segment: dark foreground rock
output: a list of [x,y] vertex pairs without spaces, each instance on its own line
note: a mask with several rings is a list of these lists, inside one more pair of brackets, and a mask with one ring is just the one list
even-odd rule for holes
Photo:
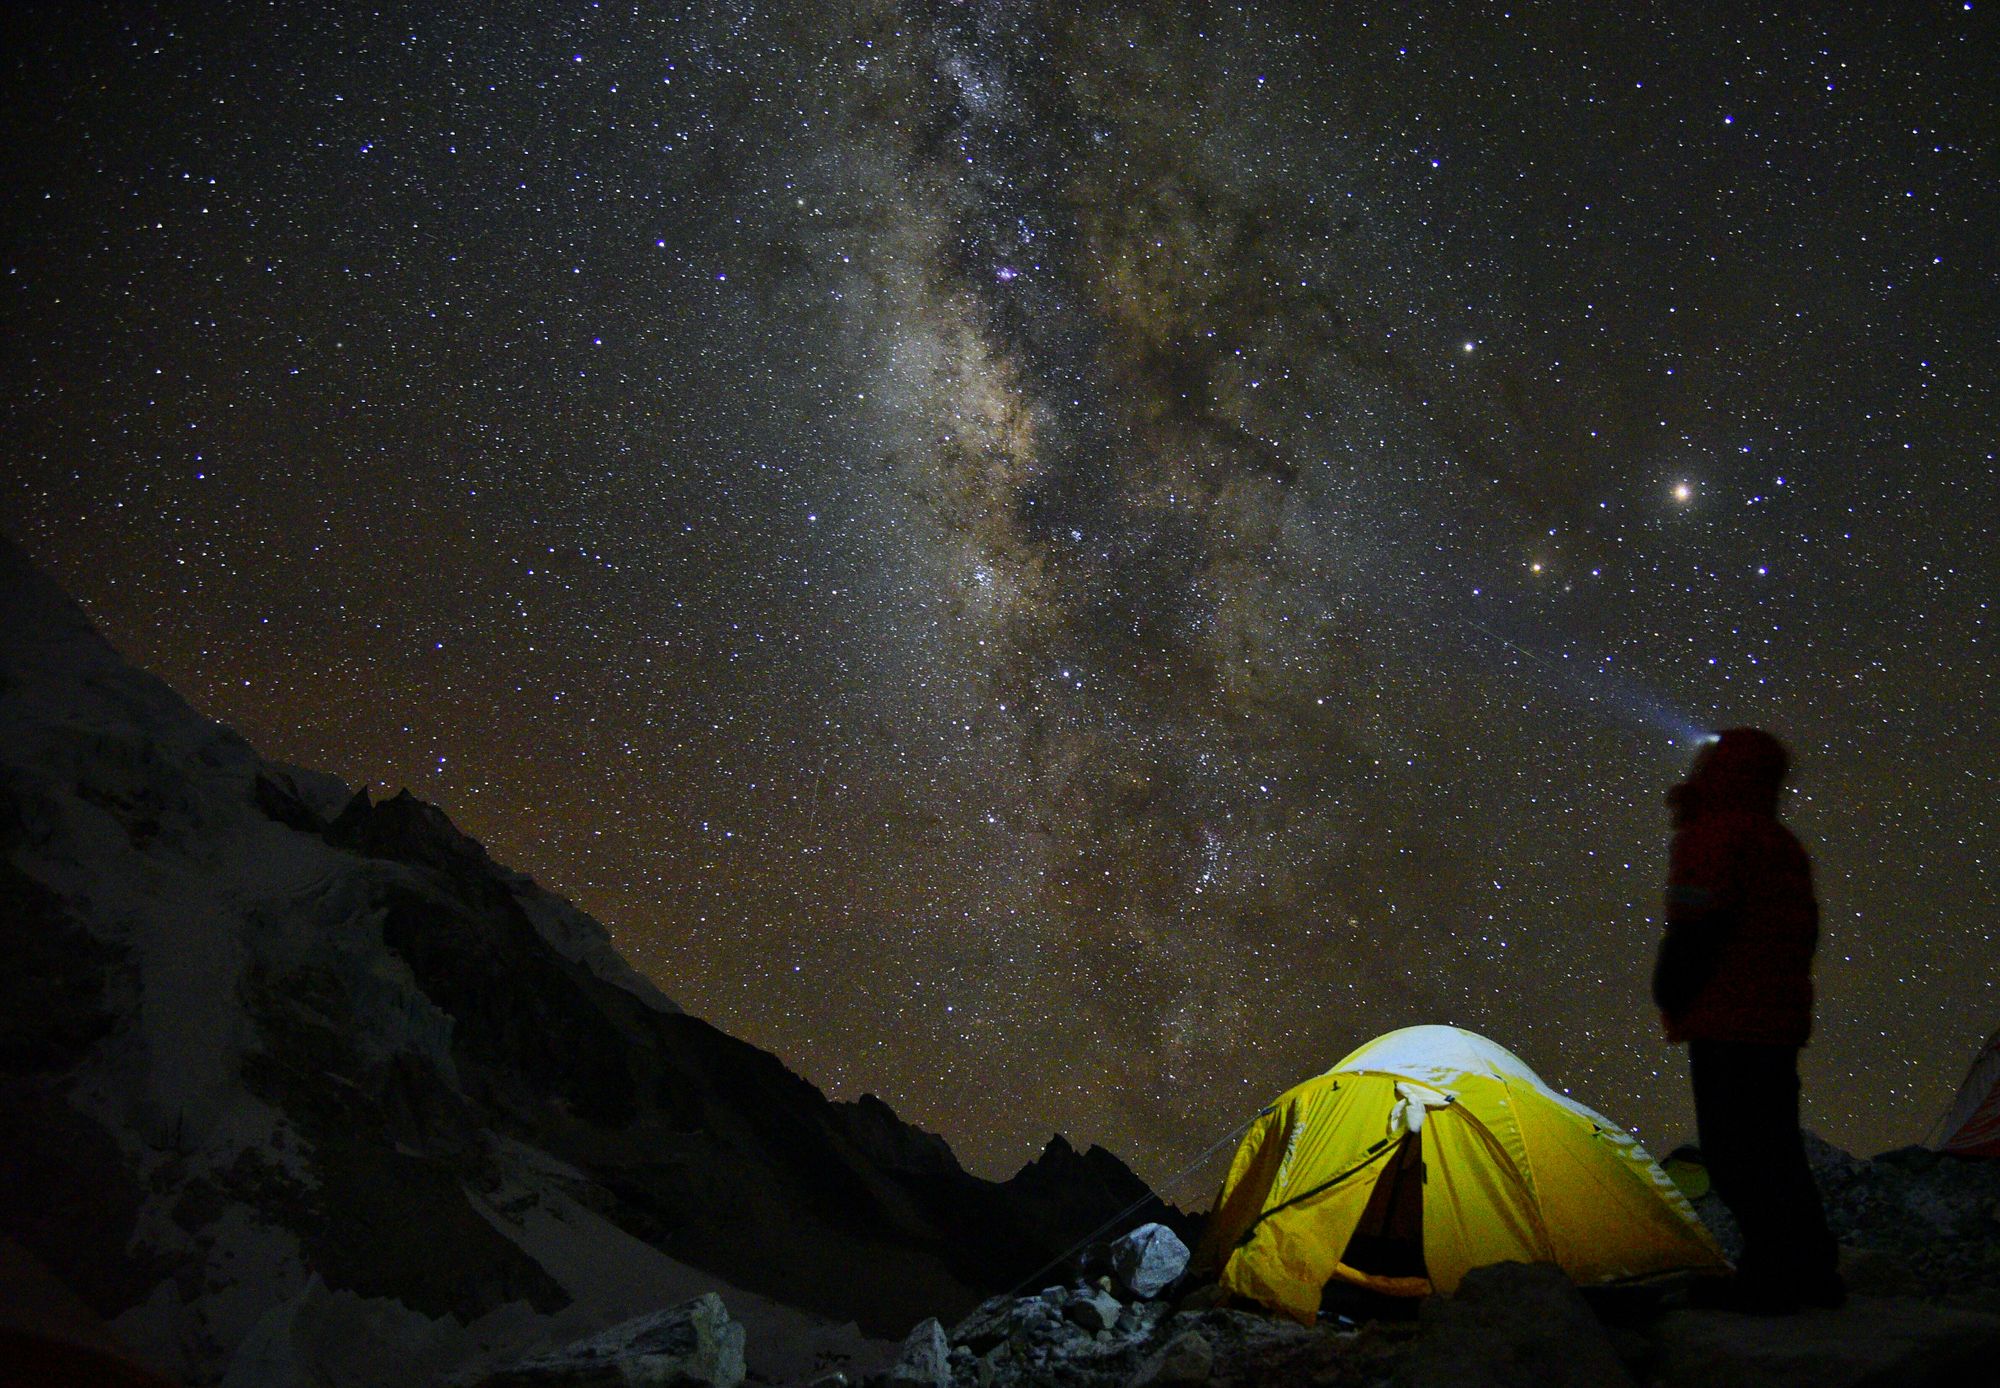
[[1650,1381],[1662,1388],[1967,1388],[1971,1385],[2000,1383],[2000,1316],[1935,1306],[1912,1298],[1854,1298],[1839,1311],[1810,1311],[1787,1317],[1752,1317],[1724,1312],[1675,1311],[1651,1326],[1649,1338],[1657,1350]]
[[1635,1381],[1620,1360],[1603,1325],[1569,1279],[1553,1264],[1503,1263],[1471,1271],[1453,1296],[1429,1298],[1423,1309],[1418,1340],[1399,1368],[1398,1388],[1629,1388]]
[[1131,1381],[1135,1388],[1174,1388],[1205,1383],[1213,1375],[1215,1350],[1207,1336],[1197,1329],[1190,1329],[1180,1333],[1144,1361]]
[[[951,1388],[1064,1388],[1178,1388],[1207,1383],[1389,1383],[1394,1358],[1415,1331],[1413,1325],[1309,1328],[1256,1311],[1227,1308],[1178,1309],[1168,1301],[1140,1296],[1109,1275],[1093,1281],[1049,1287],[1029,1297],[989,1299],[957,1324],[949,1334]],[[1176,1259],[1170,1244],[1153,1250],[1156,1275]],[[1177,1265],[1162,1283],[1156,1276],[1137,1279],[1164,1286],[1180,1273]],[[871,1381],[889,1388],[888,1377]]]

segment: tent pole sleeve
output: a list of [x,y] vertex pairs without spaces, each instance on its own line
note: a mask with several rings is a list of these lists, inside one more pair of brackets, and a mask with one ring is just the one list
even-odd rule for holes
[[1326,1181],[1261,1212],[1238,1239],[1236,1247],[1244,1247],[1261,1223],[1272,1215],[1337,1186],[1399,1149],[1408,1134],[1404,1133],[1395,1139],[1382,1139],[1369,1149],[1369,1154],[1360,1162]]

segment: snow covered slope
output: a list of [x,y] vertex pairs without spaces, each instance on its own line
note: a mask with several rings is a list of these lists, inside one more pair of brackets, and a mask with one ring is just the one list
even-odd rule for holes
[[942,1140],[907,1126],[877,1100],[833,1104],[775,1059],[684,1013],[619,958],[598,922],[490,858],[439,809],[402,794],[377,804],[324,775],[274,764],[115,654],[67,597],[0,538],[0,1231],[44,1263],[149,1364],[182,1381],[378,1383],[442,1379],[715,1287],[749,1328],[752,1369],[786,1376],[830,1355],[869,1356],[863,1334],[893,1335],[924,1314],[950,1315],[1034,1268],[1145,1190],[1113,1156],[1060,1143],[1014,1181],[997,1186],[965,1174]]

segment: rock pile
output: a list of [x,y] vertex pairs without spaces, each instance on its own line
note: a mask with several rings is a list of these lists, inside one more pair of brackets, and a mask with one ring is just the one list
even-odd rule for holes
[[[1844,1249],[1843,1261],[1859,1291],[1920,1294],[1930,1299],[2000,1310],[2000,1161],[1943,1155],[1923,1147],[1908,1147],[1861,1160],[1807,1133],[1807,1156],[1823,1198],[1830,1228]],[[1740,1237],[1726,1208],[1712,1192],[1695,1201],[1696,1209],[1732,1258],[1740,1251]]]
[[1825,1197],[1830,1225],[1841,1244],[1889,1256],[1906,1269],[1917,1291],[1933,1298],[1966,1298],[2000,1310],[2000,1161],[1943,1155],[1919,1146],[1883,1153],[1871,1161],[1858,1161],[1824,1144],[1815,1144],[1815,1172]]
[[738,1388],[745,1378],[745,1329],[730,1317],[721,1297],[712,1291],[683,1304],[624,1323],[549,1353],[534,1356],[482,1380],[479,1388],[572,1388],[595,1383],[681,1388]]
[[[1186,1245],[1165,1225],[1147,1224],[1115,1241],[1105,1258],[1115,1273],[1067,1286],[1049,1286],[1033,1297],[992,1297],[959,1322],[950,1335],[953,1367],[979,1388],[1019,1383],[1124,1382],[1152,1342],[1156,1328],[1172,1309],[1156,1298],[1182,1275],[1190,1255]],[[943,1380],[927,1388],[947,1388]]]
[[1174,1304],[1190,1251],[1171,1229],[1154,1223],[1132,1231],[1085,1260],[1085,1268],[1110,1270],[1023,1296],[997,1296],[983,1303],[947,1332],[928,1321],[912,1332],[894,1366],[865,1380],[869,1388],[1187,1388],[1208,1383],[1271,1384],[1332,1381],[1387,1384],[1395,1355],[1415,1331],[1413,1325],[1309,1328],[1256,1311]]
[[[1771,1318],[1681,1308],[1664,1287],[1645,1297],[1584,1295],[1553,1265],[1504,1263],[1471,1271],[1453,1295],[1428,1298],[1417,1317],[1360,1322],[1339,1316],[1310,1327],[1258,1311],[1142,1297],[1112,1278],[1048,1288],[1029,1297],[994,1297],[949,1331],[929,1317],[911,1331],[887,1367],[872,1374],[826,1373],[803,1388],[1284,1388],[1616,1388],[1644,1383],[1651,1388],[1880,1388],[1954,1388],[1991,1381],[1990,1366],[2000,1358],[2000,1316],[1938,1306],[1918,1298],[1856,1296],[1845,1309]],[[737,1388],[744,1382],[742,1330],[712,1295],[533,1358],[481,1381],[481,1388]]]
[[[1048,1288],[1034,1296],[984,1304],[950,1333],[949,1378],[928,1382],[924,1388],[1184,1388],[1209,1382],[1268,1383],[1310,1382],[1336,1365],[1376,1361],[1386,1367],[1395,1348],[1415,1333],[1412,1325],[1312,1329],[1260,1312],[1223,1308],[1179,1309],[1165,1300],[1124,1301],[1100,1284]],[[1093,1331],[1085,1327],[1106,1300],[1120,1307],[1111,1323]],[[868,1380],[872,1388],[912,1388],[907,1378],[893,1376]],[[1372,1381],[1387,1382],[1387,1367]]]

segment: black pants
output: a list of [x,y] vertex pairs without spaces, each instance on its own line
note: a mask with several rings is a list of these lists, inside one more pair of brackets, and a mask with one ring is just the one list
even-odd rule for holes
[[1798,1047],[1749,1043],[1695,1040],[1688,1047],[1700,1145],[1714,1189],[1734,1214],[1743,1234],[1743,1252],[1737,1268],[1742,1281],[1782,1294],[1809,1295],[1836,1284],[1838,1255],[1804,1152],[1799,1123]]

